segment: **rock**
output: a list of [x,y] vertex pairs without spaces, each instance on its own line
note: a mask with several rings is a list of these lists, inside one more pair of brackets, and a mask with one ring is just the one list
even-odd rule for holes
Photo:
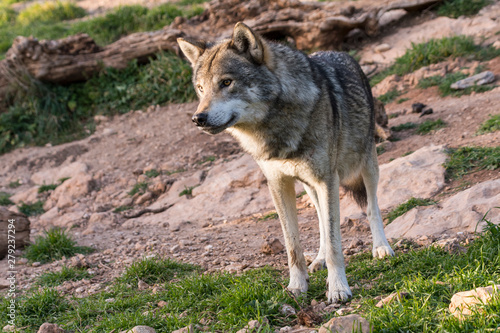
[[141,290],[146,290],[150,288],[150,286],[148,284],[141,280],[139,280],[138,283],[138,289]]
[[423,110],[419,117],[424,117],[422,116],[428,115],[433,113],[433,109],[432,108],[428,108],[424,110]]
[[107,230],[111,229],[114,225],[118,224],[119,217],[115,214],[111,212],[105,212],[103,213],[93,213],[90,217],[88,221],[87,228],[81,233],[84,235],[101,232]]
[[42,324],[37,332],[38,333],[65,333],[66,331],[59,327],[55,324],[47,323],[43,323],[45,324]]
[[355,332],[366,333],[371,332],[370,325],[368,321],[364,318],[356,314],[350,314],[350,315],[339,317],[335,317],[330,320],[319,329],[319,333],[350,333]]
[[450,86],[452,89],[459,90],[465,89],[476,85],[484,85],[492,82],[495,81],[495,76],[493,72],[489,71],[484,71],[484,72],[477,74],[454,83]]
[[247,266],[248,268],[248,264],[230,264],[224,268],[225,271],[230,272],[239,272],[243,271]]
[[494,294],[497,294],[499,289],[500,289],[500,285],[493,286],[481,287],[469,291],[459,292],[453,295],[450,302],[449,310],[455,317],[459,318],[463,318],[463,316],[473,314],[474,312],[481,311],[481,309],[475,309],[476,305],[481,304],[486,304],[490,301]]
[[[155,333],[156,331],[152,328],[148,326],[136,326],[131,329],[124,331],[119,332],[121,333]],[[193,330],[192,332],[194,332]]]
[[296,314],[296,310],[292,306],[287,304],[283,304],[280,308],[280,312],[284,315],[287,316],[294,315]]
[[391,10],[385,11],[383,12],[379,19],[379,26],[382,27],[391,23],[399,20],[403,17],[409,13],[406,10],[402,9],[393,9],[395,10]]
[[172,331],[172,333],[194,333],[195,331],[193,324],[189,324],[191,325],[185,327],[178,330]]
[[391,49],[391,46],[388,44],[384,44],[386,43],[378,45],[374,48],[374,51],[378,53],[382,53],[387,51]]
[[74,162],[64,167],[61,167],[40,171],[32,175],[31,180],[34,183],[40,185],[47,184],[55,184],[59,183],[59,180],[66,178],[71,178],[81,173],[87,173],[88,167],[85,163],[79,162]]
[[248,322],[249,323],[245,326],[246,327],[236,332],[239,333],[248,333],[252,332],[257,331],[261,324],[260,323],[258,320],[252,320]]
[[[489,210],[487,218],[489,220],[498,223],[500,216],[500,210],[490,208],[497,206],[500,201],[500,179],[495,179],[478,184],[464,191],[458,193],[442,201],[439,206],[434,206],[416,207],[405,214],[395,219],[392,223],[385,227],[385,233],[388,238],[417,238],[423,235],[432,236],[439,236],[445,234],[455,234],[458,232],[474,232],[478,223]],[[478,226],[478,230],[481,230],[485,223],[481,222]]]
[[26,203],[32,203],[37,201],[38,199],[38,186],[35,186],[25,191],[17,193],[13,195],[9,198],[13,203],[19,204],[23,202]]
[[275,254],[279,253],[284,250],[284,247],[279,240],[280,239],[274,238],[270,238],[265,241],[261,246],[260,251],[265,254]]
[[102,133],[104,137],[105,136],[109,136],[117,133],[117,131],[115,129],[111,128],[105,128]]
[[[75,203],[75,199],[81,198],[91,192],[94,186],[94,182],[91,175],[83,173],[79,173],[66,181],[55,189],[50,196],[51,201],[56,203],[57,207],[61,209],[71,206]],[[47,207],[48,209],[53,208],[51,207]]]
[[354,238],[349,245],[348,248],[351,249],[355,248],[359,246],[363,245],[363,241],[362,240],[358,238]]
[[413,103],[412,106],[412,112],[415,113],[421,113],[422,111],[426,106],[425,104],[421,103]]
[[168,303],[162,300],[158,302],[157,306],[160,308],[165,307]]
[[496,41],[491,45],[496,49],[500,49],[500,41]]
[[137,205],[141,205],[148,202],[149,201],[153,198],[153,194],[151,192],[147,192],[143,194],[136,199],[135,202]]
[[4,332],[15,332],[15,330],[16,330],[14,325],[7,325],[3,327],[2,330]]
[[376,305],[376,307],[382,308],[384,305],[389,304],[396,300],[399,301],[400,301],[405,298],[409,295],[407,292],[397,292],[393,293],[379,301]]
[[[0,207],[0,259],[4,258],[8,252],[8,240],[9,230],[15,230],[15,248],[20,249],[29,243],[30,235],[30,221],[24,214],[20,213],[16,213],[11,211],[4,207]],[[14,220],[13,224],[15,228],[9,228],[9,220]]]

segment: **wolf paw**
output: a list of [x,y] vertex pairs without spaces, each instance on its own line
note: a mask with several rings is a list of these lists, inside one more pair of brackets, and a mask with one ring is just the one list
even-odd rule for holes
[[325,259],[321,259],[317,258],[309,265],[309,272],[311,273],[322,270],[326,268],[326,264]]
[[333,304],[334,303],[344,302],[348,300],[352,295],[352,294],[349,287],[345,288],[347,289],[341,289],[329,290],[327,293],[328,302]]
[[373,257],[382,259],[383,258],[386,256],[394,256],[394,252],[391,248],[390,246],[380,246],[373,249]]

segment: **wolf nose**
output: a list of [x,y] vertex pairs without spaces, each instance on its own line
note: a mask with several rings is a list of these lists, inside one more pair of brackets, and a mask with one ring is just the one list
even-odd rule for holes
[[192,121],[198,125],[199,126],[204,126],[207,124],[208,114],[206,113],[197,113],[199,114],[195,114],[192,118]]

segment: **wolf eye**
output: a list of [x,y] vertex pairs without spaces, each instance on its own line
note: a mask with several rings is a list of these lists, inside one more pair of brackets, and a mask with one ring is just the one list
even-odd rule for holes
[[222,86],[225,87],[229,86],[232,82],[232,80],[228,79],[226,79],[222,81]]
[[197,89],[198,88],[200,92],[203,92],[203,87],[201,85],[197,85]]

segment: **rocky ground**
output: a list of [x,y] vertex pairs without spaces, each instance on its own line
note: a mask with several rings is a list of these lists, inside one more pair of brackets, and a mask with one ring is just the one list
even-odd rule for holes
[[[64,283],[56,289],[80,297],[102,290],[104,283],[121,274],[124,267],[140,257],[151,255],[161,255],[200,265],[209,271],[240,271],[267,265],[282,267],[287,265],[286,255],[274,239],[283,243],[280,225],[275,215],[265,179],[254,161],[240,149],[234,139],[225,134],[210,136],[197,130],[190,119],[197,103],[179,105],[153,106],[144,111],[135,111],[112,118],[98,117],[99,124],[94,134],[83,140],[56,146],[22,148],[4,155],[0,158],[0,190],[14,195],[10,199],[17,204],[44,201],[45,214],[31,218],[31,239],[52,226],[67,228],[80,245],[92,246],[98,250],[94,253],[43,265],[32,265],[20,259],[18,286],[28,290],[35,278],[44,272],[60,268],[64,264],[88,267],[95,273],[93,279]],[[401,140],[381,143],[385,152],[379,156],[381,175],[378,201],[385,214],[411,197],[437,200],[437,205],[415,208],[386,226],[386,234],[395,242],[402,238],[413,238],[424,246],[436,242],[449,245],[475,231],[477,223],[486,212],[500,202],[500,172],[485,170],[451,182],[445,178],[446,147],[500,146],[500,132],[476,135],[477,128],[491,115],[499,113],[500,87],[484,93],[453,97],[440,97],[436,87],[423,90],[416,87],[417,78],[434,75],[446,68],[462,68],[463,64],[447,62],[428,67],[401,79],[390,77],[374,88],[375,95],[381,95],[394,88],[406,92],[398,98],[407,98],[405,102],[386,105],[390,126],[427,119],[442,119],[448,125],[427,135],[419,135],[412,131],[394,134]],[[454,33],[465,33],[499,39],[500,22],[489,14],[499,11],[497,2],[474,19],[458,19],[423,17],[416,26],[401,28],[363,47],[361,61],[364,66],[384,65],[403,53],[409,42]],[[346,196],[341,197],[341,220],[344,252],[347,256],[370,249],[369,228],[363,212]],[[299,183],[296,187],[302,245],[309,258],[317,251],[319,238],[316,212]],[[411,103],[423,102],[433,109],[433,113],[423,117],[411,112]],[[500,60],[495,59],[482,65],[500,76]],[[39,185],[58,183],[63,178],[68,178],[54,190],[38,193]],[[372,51],[383,42],[391,46],[386,53]],[[500,210],[491,210],[489,217],[494,222],[499,222]],[[0,272],[8,271],[6,259],[0,261]],[[8,185],[17,181],[21,186],[13,188]],[[137,193],[129,195],[133,188],[139,188]],[[134,207],[120,212],[124,207]]]

